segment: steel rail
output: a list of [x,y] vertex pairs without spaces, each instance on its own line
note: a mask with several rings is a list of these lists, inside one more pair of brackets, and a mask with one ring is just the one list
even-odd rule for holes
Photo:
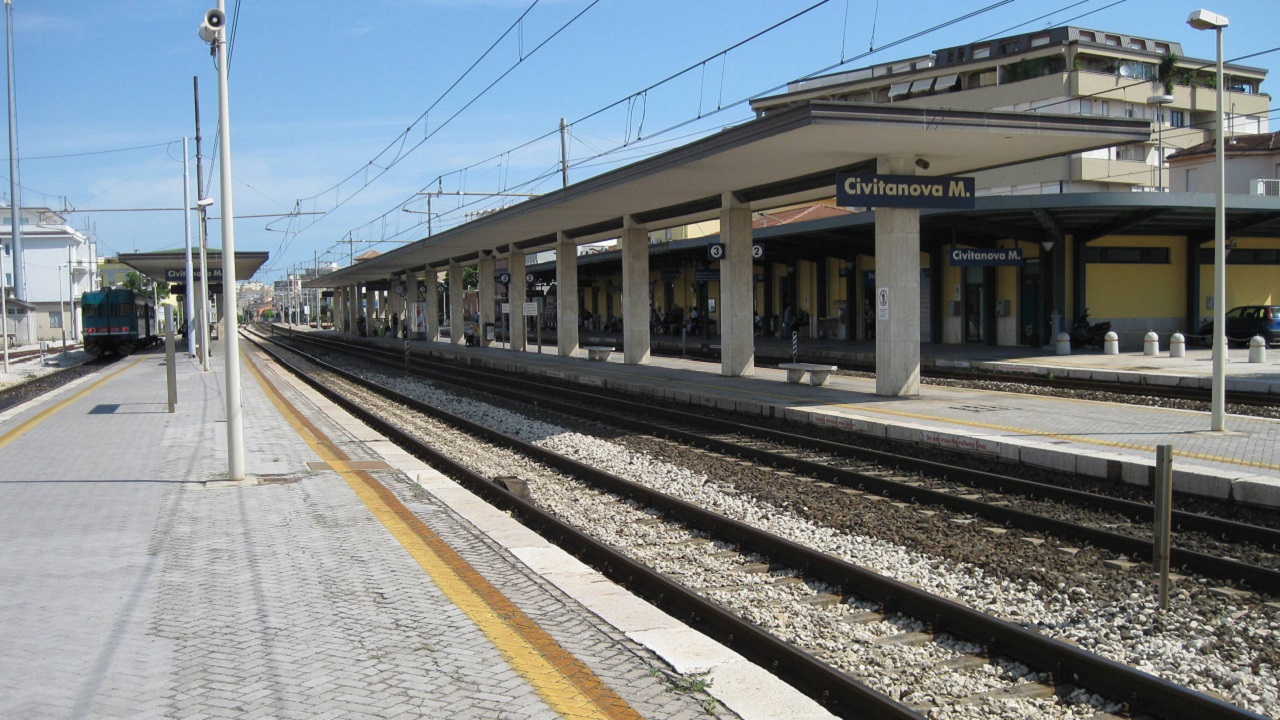
[[[925,720],[924,716],[714,603],[518,497],[333,390],[254,340],[277,361],[313,388],[414,455],[489,502],[517,516],[521,522],[588,565],[697,630],[712,637],[775,674],[840,717],[879,720]],[[308,360],[337,375],[414,409],[494,442],[524,451],[532,445],[376,385],[313,357]],[[600,472],[545,451],[541,453],[580,468],[579,475],[589,477]]]
[[[663,434],[679,442],[699,446],[899,500],[928,503],[1023,530],[1051,533],[1136,557],[1151,557],[1154,550],[1151,541],[993,504],[938,490],[933,490],[720,439],[618,414],[619,409],[643,415],[653,415],[654,406],[558,386],[554,397],[538,396],[539,407],[653,434]],[[1155,513],[1151,505],[900,455],[664,408],[662,414],[693,426],[714,427],[720,432],[750,436],[838,456],[873,462],[906,471],[930,474],[949,481],[1003,492],[1014,491],[1030,498],[1052,499],[1110,512],[1141,521],[1151,521]],[[1226,558],[1174,547],[1171,551],[1170,562],[1187,570],[1214,577],[1243,581],[1259,592],[1280,593],[1280,571]],[[1280,545],[1280,531],[1176,510],[1172,518],[1177,529],[1240,539],[1273,548]],[[508,387],[512,376],[474,368],[454,366],[438,371],[418,365],[410,370],[414,374],[529,403],[527,392]],[[381,363],[403,368],[403,357],[376,348]],[[351,345],[330,340],[320,343],[348,351]],[[580,405],[565,398],[579,398]]]
[[[871,599],[889,608],[929,623],[935,632],[944,631],[983,645],[989,653],[1005,655],[1052,674],[1056,682],[1079,685],[1168,720],[1260,719],[1258,715],[1226,702],[967,607],[778,536],[524,442],[500,432],[459,418],[461,427],[473,427],[482,436],[516,449],[532,458],[645,505],[836,586],[846,594]],[[316,363],[357,384],[443,420],[449,414],[352,375],[317,359]],[[399,445],[401,440],[415,448],[421,444],[385,422],[377,421]],[[350,402],[340,401],[364,419],[372,414]],[[835,670],[862,692],[878,693]],[[797,686],[808,694],[814,685],[802,678]],[[826,665],[793,647],[793,651],[822,666]],[[319,384],[304,373],[302,377],[315,387]],[[697,628],[699,617],[684,620]],[[832,688],[822,688],[830,702]],[[866,708],[858,708],[859,716],[866,717]],[[734,635],[730,634],[727,644],[733,647]],[[772,667],[782,673],[780,663]],[[636,588],[644,594],[653,590]],[[337,393],[321,390],[331,397]],[[608,566],[598,568],[609,574]]]

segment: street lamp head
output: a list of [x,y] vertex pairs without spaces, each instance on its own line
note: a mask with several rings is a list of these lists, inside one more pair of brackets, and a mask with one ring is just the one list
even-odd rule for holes
[[1156,95],[1150,96],[1147,100],[1147,104],[1164,105],[1173,103],[1175,99],[1174,96],[1167,94],[1162,94],[1160,95]]
[[1187,22],[1192,28],[1200,30],[1219,29],[1226,28],[1229,24],[1228,18],[1222,15],[1203,9],[1199,9],[1192,12],[1188,17]]
[[198,200],[196,204],[198,208],[208,207],[214,203],[214,199],[206,197]]

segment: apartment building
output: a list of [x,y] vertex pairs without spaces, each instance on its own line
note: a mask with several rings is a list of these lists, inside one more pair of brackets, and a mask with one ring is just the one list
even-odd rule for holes
[[0,210],[0,242],[3,246],[2,263],[5,289],[12,294],[14,261],[21,261],[26,293],[22,298],[30,307],[15,306],[7,308],[9,332],[16,333],[19,344],[61,340],[65,331],[67,339],[78,339],[80,323],[80,298],[84,292],[96,288],[97,266],[96,247],[85,234],[72,227],[62,215],[47,207],[20,207],[20,228],[23,250],[21,259],[14,256],[12,244],[12,212],[6,207]]
[[[1211,139],[1216,127],[1216,61],[1186,58],[1178,42],[1075,27],[1059,27],[937,50],[933,53],[793,82],[786,93],[753,101],[758,116],[813,99],[910,107],[1135,117],[1153,120],[1152,140],[1144,145],[1108,148],[975,173],[980,193],[991,195],[1145,191],[1170,186],[1161,161],[1175,151],[1192,147]],[[1226,131],[1242,135],[1268,133],[1269,96],[1262,91],[1266,70],[1228,63],[1224,70]]]

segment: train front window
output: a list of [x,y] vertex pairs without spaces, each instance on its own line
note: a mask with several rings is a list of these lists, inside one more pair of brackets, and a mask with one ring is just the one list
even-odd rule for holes
[[97,318],[97,305],[90,304],[82,305],[83,318]]
[[134,305],[131,303],[123,303],[118,306],[119,308],[119,316],[124,317],[132,316],[134,313]]

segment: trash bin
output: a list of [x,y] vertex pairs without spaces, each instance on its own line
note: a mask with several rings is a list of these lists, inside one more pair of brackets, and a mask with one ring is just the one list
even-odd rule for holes
[[486,342],[493,342],[495,338],[495,324],[491,322],[486,322],[484,325],[484,338]]

